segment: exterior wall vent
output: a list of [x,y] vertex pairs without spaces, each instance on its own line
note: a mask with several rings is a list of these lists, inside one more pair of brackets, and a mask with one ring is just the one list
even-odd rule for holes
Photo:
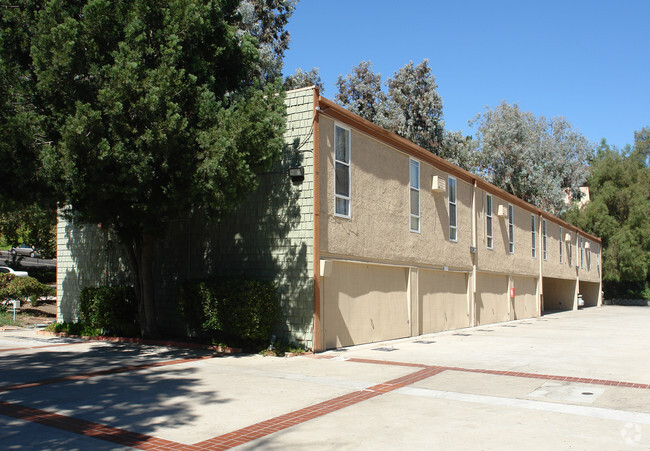
[[590,244],[587,240],[587,242],[585,242],[584,247],[586,249],[590,249]]
[[564,241],[569,242],[573,241],[572,240],[571,234],[570,233],[566,233],[565,236]]
[[432,181],[432,191],[437,192],[444,192],[446,189],[446,183],[444,179],[445,178],[439,177],[441,176],[434,175]]
[[505,218],[507,217],[507,207],[504,205],[499,205],[497,211],[497,216]]

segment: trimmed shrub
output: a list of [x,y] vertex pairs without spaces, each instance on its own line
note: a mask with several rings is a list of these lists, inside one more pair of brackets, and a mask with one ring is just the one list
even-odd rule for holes
[[205,280],[188,280],[179,287],[179,308],[181,317],[190,330],[202,338],[215,338],[237,346],[258,343],[267,343],[280,315],[277,287],[274,282],[245,277]]
[[15,299],[24,302],[29,299],[33,306],[39,305],[39,299],[45,296],[53,296],[56,292],[50,287],[41,283],[36,279],[31,277],[15,277],[11,274],[3,274],[0,280],[0,300],[2,301]]
[[138,309],[134,288],[124,286],[103,286],[98,288],[87,287],[82,290],[80,296],[80,322],[91,328],[100,329],[106,334],[125,336],[139,336]]

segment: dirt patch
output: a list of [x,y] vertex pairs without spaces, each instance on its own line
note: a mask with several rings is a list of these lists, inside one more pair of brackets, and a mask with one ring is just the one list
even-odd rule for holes
[[[53,298],[40,302],[38,306],[33,306],[30,302],[26,302],[21,305],[21,308],[16,311],[17,315],[17,321],[21,323],[24,326],[32,326],[36,324],[48,324],[56,321],[56,314],[57,308],[56,303],[56,299]],[[10,307],[7,311],[11,312],[14,310]]]

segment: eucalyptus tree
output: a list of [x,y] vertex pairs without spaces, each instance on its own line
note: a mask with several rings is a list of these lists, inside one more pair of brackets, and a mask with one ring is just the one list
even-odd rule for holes
[[441,153],[444,126],[442,100],[436,90],[437,84],[428,63],[428,59],[424,59],[420,64],[414,65],[412,61],[396,71],[392,77],[387,80],[387,94],[388,98],[385,127],[406,138],[418,145],[438,155]]
[[336,83],[339,92],[335,95],[335,100],[350,111],[366,119],[379,125],[385,125],[388,107],[387,102],[387,97],[382,88],[381,74],[374,73],[371,61],[363,61],[357,66],[353,67],[352,72],[344,77],[340,74]]
[[308,71],[303,71],[302,68],[297,68],[295,73],[285,77],[284,82],[284,86],[286,90],[290,90],[295,89],[313,86],[317,87],[321,93],[324,92],[324,86],[319,73],[319,69],[315,67]]
[[472,150],[476,146],[459,132],[448,133],[444,131],[442,100],[436,90],[437,85],[427,59],[416,65],[410,62],[395,72],[386,82],[382,82],[381,74],[374,72],[371,61],[363,61],[344,77],[340,75],[337,80],[338,92],[334,98],[337,102],[351,111],[367,119],[464,168],[470,169],[472,165]]
[[476,135],[478,146],[477,164],[480,172],[492,183],[522,199],[557,215],[566,208],[566,198],[573,199],[579,196],[579,188],[585,185],[589,171],[589,159],[593,153],[593,146],[587,139],[574,129],[568,121],[561,117],[549,120],[521,110],[518,105],[511,105],[503,102],[498,106],[478,116],[473,123],[478,126]]
[[[164,237],[166,222],[200,209],[215,216],[235,206],[246,192],[256,186],[256,172],[269,168],[281,151],[285,109],[280,80],[275,78],[276,65],[286,47],[287,36],[283,28],[294,3],[286,1],[166,0],[49,0],[14,0],[10,8],[1,8],[0,51],[4,64],[17,68],[7,89],[13,97],[25,96],[24,104],[38,126],[24,142],[36,144],[45,171],[61,202],[71,206],[72,215],[84,223],[101,223],[117,234],[127,254],[139,304],[142,335],[158,336],[152,271],[154,246]],[[19,38],[20,52],[10,50]],[[265,52],[276,56],[265,61]]]

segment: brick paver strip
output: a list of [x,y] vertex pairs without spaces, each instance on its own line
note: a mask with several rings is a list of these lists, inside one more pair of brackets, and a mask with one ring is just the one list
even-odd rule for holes
[[48,412],[42,410],[0,401],[0,414],[6,416],[64,430],[88,437],[92,437],[119,444],[133,447],[141,449],[171,449],[166,446],[177,443],[104,425]]
[[[360,390],[356,391],[260,422],[192,445],[179,443],[100,424],[15,404],[0,401],[0,415],[11,417],[56,428],[78,434],[144,450],[159,451],[185,450],[190,451],[213,450],[226,450],[325,415],[415,383],[446,371],[457,371],[540,379],[646,389],[650,389],[650,385],[617,381],[494,370],[436,366],[414,363],[368,359],[351,358],[345,360],[349,362],[401,366],[419,369],[418,371]],[[111,374],[189,362],[215,357],[216,354],[194,358],[190,358],[110,369],[79,375],[75,375],[0,388],[0,393],[8,391],[65,381],[80,380],[102,375]],[[313,356],[317,358],[333,358],[328,356]]]

